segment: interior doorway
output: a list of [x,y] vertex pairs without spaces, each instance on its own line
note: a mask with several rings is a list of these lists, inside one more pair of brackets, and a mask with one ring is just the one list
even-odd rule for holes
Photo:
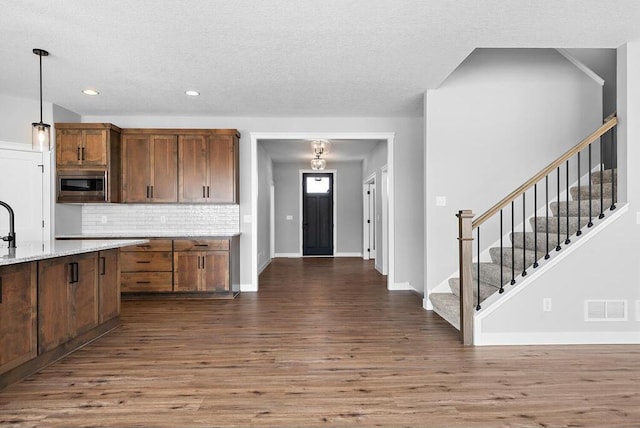
[[333,233],[334,227],[333,206],[334,182],[332,173],[302,173],[302,237],[303,241],[302,250],[303,256],[334,256],[334,246]]
[[368,260],[375,260],[376,258],[378,243],[377,232],[377,220],[376,209],[377,205],[376,178],[375,174],[373,174],[365,180],[363,186],[363,259]]

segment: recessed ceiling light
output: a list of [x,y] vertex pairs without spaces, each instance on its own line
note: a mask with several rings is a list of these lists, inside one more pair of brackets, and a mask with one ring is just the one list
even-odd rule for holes
[[84,95],[95,96],[99,94],[100,93],[96,90],[92,89],[86,89],[82,91]]
[[197,91],[193,90],[189,90],[185,91],[185,94],[189,96],[198,96],[201,94]]

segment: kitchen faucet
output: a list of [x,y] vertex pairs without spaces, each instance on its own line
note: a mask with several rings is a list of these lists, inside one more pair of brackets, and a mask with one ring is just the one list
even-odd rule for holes
[[16,238],[15,229],[14,212],[12,208],[6,203],[0,200],[0,205],[6,208],[9,214],[9,235],[2,237],[0,237],[3,241],[8,242],[8,248],[16,248]]

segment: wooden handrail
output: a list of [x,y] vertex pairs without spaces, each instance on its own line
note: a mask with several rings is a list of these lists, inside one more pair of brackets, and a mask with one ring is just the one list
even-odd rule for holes
[[541,180],[562,164],[603,135],[618,123],[617,118],[614,113],[612,118],[607,120],[604,124],[591,134],[547,166],[508,195],[473,221],[472,227],[474,230],[503,208],[509,204],[519,196]]
[[609,121],[613,118],[617,116],[617,112],[614,111],[614,112],[607,116],[603,121],[603,123],[605,123]]

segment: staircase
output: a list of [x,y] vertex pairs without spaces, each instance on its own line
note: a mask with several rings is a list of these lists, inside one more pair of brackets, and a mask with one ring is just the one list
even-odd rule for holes
[[[590,204],[593,219],[597,219],[602,212],[606,212],[613,207],[613,193],[617,187],[617,172],[611,169],[591,173],[591,189],[588,184],[570,188],[571,199],[568,203],[564,200],[549,203],[549,207],[553,217],[530,217],[530,231],[509,233],[510,242],[505,242],[502,248],[496,247],[488,249],[492,262],[473,263],[472,269],[473,289],[473,302],[478,302],[484,308],[483,302],[494,293],[502,293],[505,285],[513,283],[512,279],[518,280],[523,277],[522,273],[533,274],[532,266],[542,259],[552,257],[558,247],[564,248],[578,234],[589,231],[589,208]],[[429,297],[435,312],[455,327],[460,330],[460,278],[452,278],[448,280],[451,293],[431,293]],[[547,238],[549,252],[547,257]],[[478,301],[478,287],[480,296]],[[478,272],[480,280],[478,285]]]

